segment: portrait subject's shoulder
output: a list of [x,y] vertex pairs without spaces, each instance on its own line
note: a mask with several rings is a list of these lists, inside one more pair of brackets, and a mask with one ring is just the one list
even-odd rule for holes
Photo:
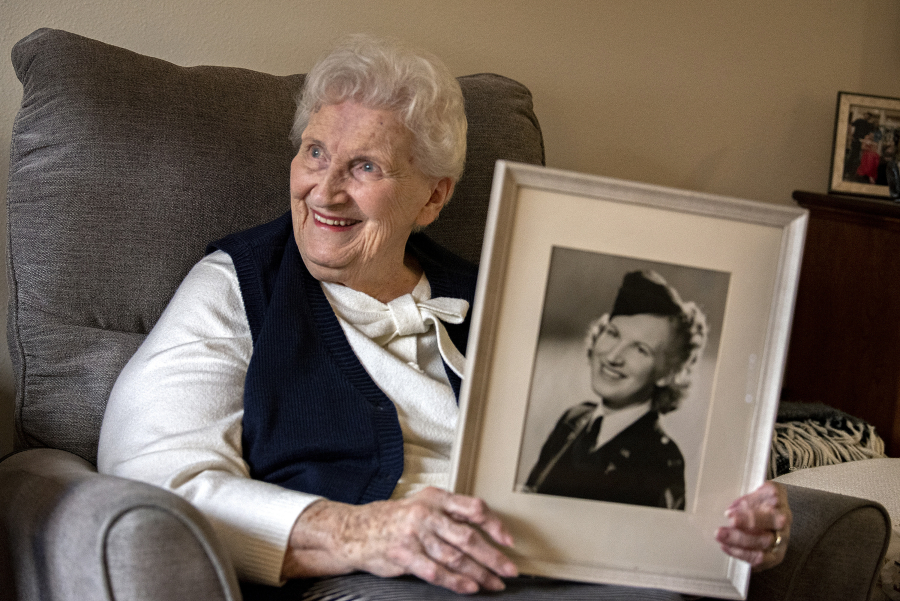
[[652,430],[647,433],[652,437],[650,441],[655,449],[653,453],[660,457],[666,457],[670,464],[683,462],[682,454],[675,440],[670,437],[663,427],[657,414],[652,421]]
[[594,402],[586,401],[569,408],[563,415],[562,420],[567,423],[574,423],[586,416],[593,414],[598,405]]

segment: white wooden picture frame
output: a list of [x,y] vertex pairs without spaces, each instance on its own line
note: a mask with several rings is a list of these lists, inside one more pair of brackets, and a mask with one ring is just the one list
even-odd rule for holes
[[[807,220],[806,210],[790,206],[758,203],[501,161],[496,168],[469,343],[452,480],[455,492],[481,497],[502,516],[517,542],[510,555],[523,573],[577,580],[669,589],[690,594],[738,599],[746,597],[750,566],[723,553],[713,538],[729,504],[764,481],[786,352]],[[544,438],[564,409],[591,393],[585,383],[588,367],[578,335],[547,335],[552,315],[576,321],[598,316],[609,303],[623,272],[637,268],[658,271],[688,300],[696,300],[710,316],[710,337],[690,395],[665,426],[684,451],[686,498],[684,511],[526,492],[522,484]]]

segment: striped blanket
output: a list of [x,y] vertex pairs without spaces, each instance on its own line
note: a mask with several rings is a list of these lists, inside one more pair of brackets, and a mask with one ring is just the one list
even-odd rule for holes
[[802,403],[781,401],[773,435],[768,472],[769,479],[801,469],[864,459],[885,457],[885,446],[872,425],[860,419],[820,403]]

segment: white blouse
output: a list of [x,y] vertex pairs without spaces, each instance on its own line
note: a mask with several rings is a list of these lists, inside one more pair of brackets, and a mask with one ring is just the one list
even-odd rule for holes
[[[159,320],[120,375],[112,391],[105,414],[99,442],[98,467],[101,472],[143,481],[172,490],[194,504],[210,521],[229,552],[240,578],[275,585],[280,584],[280,573],[291,529],[302,511],[319,497],[251,479],[241,449],[244,379],[252,352],[252,341],[235,270],[229,254],[217,250],[197,263],[182,283]],[[323,289],[354,352],[372,379],[396,405],[404,440],[404,470],[393,497],[403,497],[429,485],[447,487],[449,479],[450,455],[458,414],[456,399],[445,373],[442,357],[461,374],[464,360],[437,321],[462,321],[469,304],[458,299],[433,299],[424,275],[413,292],[386,305],[364,294],[336,284],[323,284]]]

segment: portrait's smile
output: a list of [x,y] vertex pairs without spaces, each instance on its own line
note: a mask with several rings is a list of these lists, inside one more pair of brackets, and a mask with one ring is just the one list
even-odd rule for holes
[[621,372],[611,367],[607,363],[603,362],[600,367],[600,371],[598,375],[603,378],[613,381],[617,381],[623,379],[627,376]]

